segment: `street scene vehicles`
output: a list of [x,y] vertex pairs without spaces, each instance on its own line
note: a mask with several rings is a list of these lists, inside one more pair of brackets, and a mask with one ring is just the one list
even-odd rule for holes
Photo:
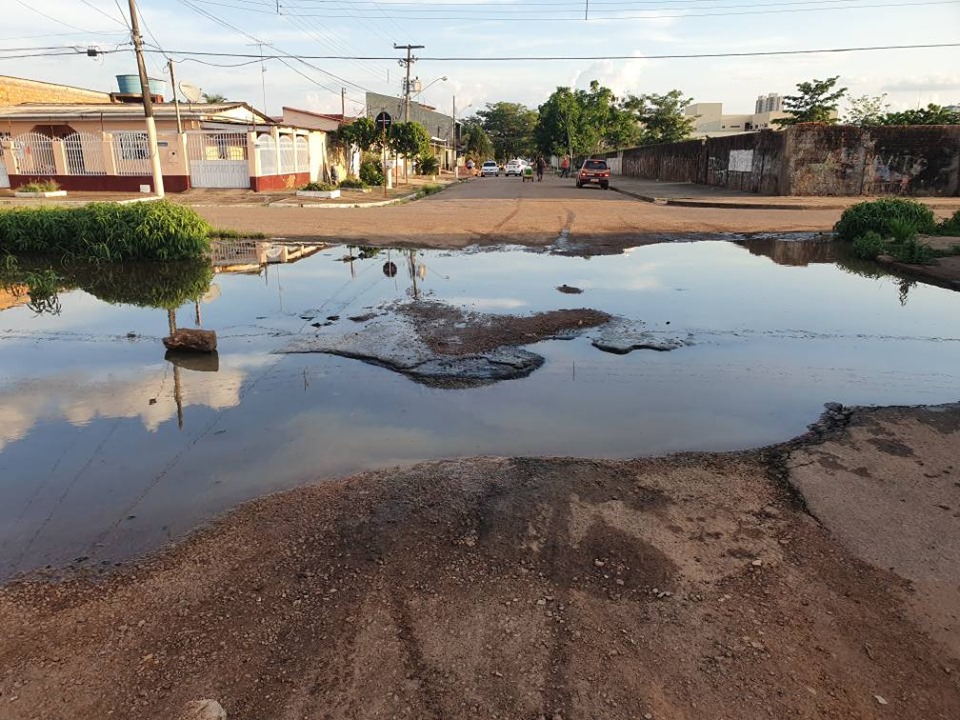
[[609,188],[610,169],[605,160],[599,159],[586,159],[578,172],[576,183],[576,187],[580,188],[588,184],[599,184],[601,188],[605,190]]
[[494,176],[499,176],[500,172],[500,168],[496,161],[492,160],[487,160],[482,164],[480,173],[481,177]]
[[524,164],[522,160],[518,159],[512,159],[507,162],[505,166],[505,176],[508,177],[512,176],[521,177],[523,173]]

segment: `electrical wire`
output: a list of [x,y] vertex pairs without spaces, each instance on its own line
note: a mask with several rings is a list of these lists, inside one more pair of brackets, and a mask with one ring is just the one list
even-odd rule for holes
[[89,7],[96,12],[110,20],[128,29],[130,29],[125,19],[123,20],[119,20],[115,17],[97,7],[87,0],[80,0],[80,2]]
[[[679,59],[779,56],[883,51],[894,50],[932,49],[960,47],[960,41],[950,43],[934,43],[810,49],[804,50],[755,51],[710,53],[639,55],[603,55],[523,56],[499,56],[495,57],[471,56],[421,56],[419,60],[430,61],[495,62],[566,61],[577,61]],[[295,59],[302,60],[396,60],[397,56],[298,55]],[[232,53],[185,50],[170,50],[175,54],[189,56],[247,58],[256,58],[261,56],[247,53]],[[270,55],[263,59],[278,59],[282,56]]]
[[34,13],[65,27],[87,34],[97,34],[93,31],[87,30],[64,22],[56,17],[47,14],[29,5],[21,0],[15,0],[18,4]]

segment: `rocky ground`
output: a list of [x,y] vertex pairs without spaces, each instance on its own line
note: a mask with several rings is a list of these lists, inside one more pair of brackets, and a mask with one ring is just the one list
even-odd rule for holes
[[[691,454],[626,462],[563,458],[473,458],[363,474],[344,481],[320,483],[246,504],[213,526],[139,566],[105,578],[12,584],[0,590],[0,706],[3,718],[176,718],[191,700],[216,698],[232,718],[717,718],[955,718],[960,716],[960,661],[954,641],[958,610],[956,558],[960,405],[936,409],[830,410],[811,435],[781,447],[735,454]],[[888,562],[883,548],[896,548],[905,528],[935,542],[952,575],[937,578],[910,559]],[[848,534],[849,516],[879,493],[885,503],[907,508],[893,523],[884,512],[870,514]],[[859,485],[849,497],[818,469],[850,468]],[[930,493],[952,493],[949,511],[931,502]]]

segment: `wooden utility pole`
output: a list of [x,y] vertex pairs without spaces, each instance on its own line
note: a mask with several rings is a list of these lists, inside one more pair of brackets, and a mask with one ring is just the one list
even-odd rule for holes
[[138,13],[136,6],[136,0],[129,0],[129,8],[131,19],[131,35],[135,50],[142,95],[155,194],[159,197],[164,197],[164,186],[157,142],[157,135],[152,101],[143,53],[142,40],[139,28]]
[[411,66],[417,59],[412,56],[412,50],[426,47],[422,45],[398,45],[394,43],[394,49],[405,49],[407,52],[406,58],[399,61],[402,66],[405,66],[406,74],[404,89],[404,122],[409,122],[410,108],[410,82]]
[[345,89],[343,86],[341,89],[341,119],[345,121]]

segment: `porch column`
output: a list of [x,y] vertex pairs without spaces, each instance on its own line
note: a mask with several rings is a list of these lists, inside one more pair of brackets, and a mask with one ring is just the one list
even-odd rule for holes
[[118,171],[116,157],[114,150],[114,139],[112,133],[102,133],[101,146],[104,170],[107,176],[118,176]]
[[250,177],[259,177],[261,173],[260,159],[257,150],[257,133],[253,132],[246,133],[248,173]]
[[277,175],[282,175],[286,168],[283,167],[282,154],[280,144],[280,132],[278,126],[273,126],[270,130],[270,134],[274,142],[276,155]]
[[69,167],[67,162],[66,149],[63,140],[59,138],[53,138],[51,142],[52,154],[54,163],[55,173],[54,174],[60,176],[69,175]]
[[0,141],[0,145],[3,149],[2,160],[5,166],[8,177],[19,174],[19,170],[16,157],[14,150],[14,144],[12,140],[5,139]]

